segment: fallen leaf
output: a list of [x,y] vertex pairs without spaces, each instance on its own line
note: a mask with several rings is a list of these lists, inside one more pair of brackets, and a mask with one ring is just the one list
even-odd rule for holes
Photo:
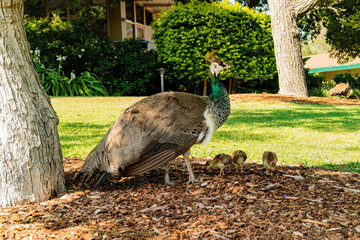
[[202,188],[200,188],[192,192],[193,195],[200,195],[205,193],[206,191]]
[[303,237],[303,234],[300,232],[297,231],[293,232],[293,235]]
[[297,175],[291,175],[283,174],[283,176],[292,178],[298,181],[300,181],[304,180],[304,177]]
[[327,227],[331,226],[330,225],[330,224],[322,222],[316,220],[308,219],[301,219],[302,222],[310,223],[319,225]]

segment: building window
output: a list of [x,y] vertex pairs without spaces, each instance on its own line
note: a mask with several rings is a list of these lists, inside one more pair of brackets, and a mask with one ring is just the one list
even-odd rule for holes
[[78,0],[76,1],[68,1],[68,5],[70,18],[78,18],[81,11],[83,9],[86,7],[86,0]]
[[136,27],[137,31],[137,39],[145,40],[145,28],[146,27],[137,25]]
[[64,0],[48,0],[48,13],[50,13],[54,12],[61,17],[66,17],[66,1]]
[[143,24],[144,24],[144,8],[136,4],[136,23]]
[[153,21],[153,14],[147,10],[145,11],[146,25],[150,25]]
[[133,1],[125,1],[126,7],[126,19],[129,21],[133,22],[134,20],[134,8],[133,10],[134,6]]
[[134,37],[134,29],[135,25],[131,23],[126,23],[126,38],[129,39],[133,39]]
[[39,17],[45,17],[46,15],[45,4],[45,0],[40,0],[36,2],[36,3],[30,0],[27,0],[25,3],[25,14],[30,15],[28,16]]

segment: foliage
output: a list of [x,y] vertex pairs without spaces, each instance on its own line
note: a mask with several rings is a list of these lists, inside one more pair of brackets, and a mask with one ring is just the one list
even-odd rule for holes
[[360,88],[360,77],[359,73],[358,73],[354,75],[349,72],[345,73],[339,73],[335,75],[333,79],[336,84],[339,83],[346,83],[348,82],[353,89],[356,88]]
[[327,0],[321,5],[320,12],[322,23],[327,29],[327,34],[326,36],[327,40],[332,47],[335,56],[339,58],[343,62],[350,60],[360,55],[360,0],[345,0],[339,1],[331,0]]
[[[346,62],[360,55],[360,0],[328,0],[324,1],[320,1],[319,5],[315,8],[310,10],[304,17],[298,20],[298,26],[300,30],[303,43],[314,40],[320,32],[322,26],[327,29],[326,40],[331,46],[333,55],[338,58],[340,62]],[[267,10],[267,0],[237,0],[245,5],[250,4],[255,4],[256,9],[263,9]]]
[[155,93],[155,85],[159,80],[159,74],[155,71],[158,67],[156,51],[144,51],[142,48],[142,44],[140,41],[132,40],[126,40],[119,42],[110,42],[102,43],[101,50],[94,60],[98,62],[94,72],[96,73],[102,78],[106,80],[104,84],[112,95],[142,95]]
[[[67,60],[62,62],[62,67],[63,75],[68,76],[72,73],[78,76],[85,72],[91,72],[91,82],[95,78],[93,74],[97,75],[110,94],[123,95],[142,95],[154,93],[155,82],[157,82],[159,77],[156,71],[157,65],[157,60],[156,52],[152,51],[144,51],[141,42],[134,40],[130,40],[122,42],[112,42],[105,39],[101,39],[96,36],[95,30],[91,28],[97,12],[94,10],[81,12],[80,14],[87,16],[76,21],[63,21],[55,14],[51,18],[33,19],[26,19],[26,30],[32,51],[40,50],[41,54],[41,61],[48,69],[57,69],[58,65],[57,56],[65,56]],[[81,85],[84,81],[74,84]]]
[[224,71],[222,75],[223,79],[231,77],[236,82],[245,81],[256,81],[261,82],[273,78],[276,72],[275,60],[270,25],[270,19],[268,15],[253,11],[246,7],[244,8],[238,4],[232,5],[227,2],[211,3],[212,4],[194,2],[185,5],[181,4],[174,5],[174,9],[168,11],[164,11],[160,16],[153,24],[154,33],[153,38],[156,44],[160,61],[164,64],[168,71],[165,77],[171,81],[177,81],[177,86],[183,85],[188,89],[192,87],[196,88],[204,79],[208,77],[208,71],[209,63],[205,63],[205,58],[212,50],[218,50],[218,57],[231,64],[234,68],[229,71]]
[[328,88],[321,86],[323,87],[314,88],[309,90],[309,92],[310,96],[323,97],[331,97],[330,92]]
[[[311,96],[324,96],[324,97],[328,94],[325,92],[329,90],[323,85],[327,85],[327,81],[325,77],[322,75],[318,73],[309,73],[310,69],[305,69],[306,78],[307,84],[308,89]],[[311,57],[307,57],[303,59],[304,65],[310,58]]]
[[330,89],[335,86],[335,85],[334,81],[330,81],[325,78],[326,77],[318,73],[309,73],[309,69],[305,69],[306,75],[307,84],[310,96],[326,97],[330,97]]
[[307,56],[325,53],[329,53],[331,51],[331,47],[326,41],[326,33],[324,28],[319,35],[312,39],[305,42],[304,40],[301,45],[302,53],[303,56]]
[[72,72],[70,79],[66,77],[62,69],[62,62],[66,60],[66,57],[58,56],[57,60],[59,61],[57,69],[51,68],[46,68],[45,65],[41,63],[39,50],[35,50],[33,57],[33,61],[39,74],[42,85],[48,94],[52,96],[104,96],[108,95],[106,90],[99,79],[96,75],[88,72],[83,73],[78,77]]
[[36,49],[41,51],[41,60],[48,68],[56,68],[58,64],[56,55],[66,56],[67,60],[63,65],[63,70],[67,75],[74,70],[76,75],[87,70],[83,66],[82,54],[84,54],[82,50],[84,45],[85,45],[89,42],[93,42],[97,40],[93,31],[89,28],[89,24],[85,24],[86,21],[78,20],[80,21],[62,21],[59,16],[54,15],[50,18],[43,18],[39,19],[31,18],[25,21],[27,36],[33,51]]
[[360,88],[353,88],[353,93],[359,100],[360,98]]
[[324,87],[325,82],[327,82],[327,79],[322,75],[318,73],[309,73],[309,69],[305,69],[306,73],[306,77],[308,89],[311,90],[317,88]]

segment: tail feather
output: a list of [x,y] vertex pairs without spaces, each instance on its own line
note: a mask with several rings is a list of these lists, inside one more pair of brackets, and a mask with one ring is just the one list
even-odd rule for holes
[[94,183],[93,189],[98,189],[111,175],[111,173],[107,172],[103,172],[100,176],[95,184]]

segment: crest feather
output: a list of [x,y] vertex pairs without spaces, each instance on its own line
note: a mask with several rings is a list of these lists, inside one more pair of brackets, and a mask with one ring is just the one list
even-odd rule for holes
[[216,54],[218,51],[219,50],[214,50],[205,58],[206,62],[211,62],[215,60],[216,60]]

